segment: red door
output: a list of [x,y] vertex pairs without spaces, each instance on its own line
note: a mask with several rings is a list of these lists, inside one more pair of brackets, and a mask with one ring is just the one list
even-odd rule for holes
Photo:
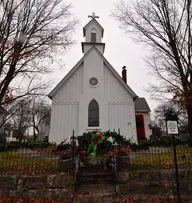
[[145,138],[145,133],[144,122],[144,118],[142,114],[136,114],[136,122],[137,136],[139,138]]

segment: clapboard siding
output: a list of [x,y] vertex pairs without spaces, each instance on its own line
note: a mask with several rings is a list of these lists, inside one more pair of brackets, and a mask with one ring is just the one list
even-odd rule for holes
[[[72,131],[75,130],[76,133],[78,129],[78,123],[79,105],[77,104],[71,104],[66,105],[62,104],[53,104],[51,121],[51,125],[49,141],[52,142],[60,143],[66,139],[69,141],[69,139],[72,135]],[[53,124],[54,121],[54,126]],[[62,120],[61,118],[62,116]]]
[[81,94],[82,94],[83,90],[83,66],[81,66],[72,76],[60,89],[56,94],[53,99],[53,103],[58,102],[78,102]]
[[149,126],[151,123],[150,118],[150,114],[148,113],[142,113],[144,117],[144,121],[145,133],[147,139],[150,139],[151,134],[152,136],[152,131],[149,127]]
[[[88,127],[88,107],[89,103],[92,99],[96,99],[99,104],[100,110],[100,126],[97,128],[102,131],[111,130],[111,131],[120,129],[121,133],[129,139],[136,141],[135,112],[135,110],[133,98],[121,83],[106,65],[104,65],[103,60],[98,54],[96,50],[92,50],[89,54],[89,57],[85,58],[83,63],[56,93],[52,100],[52,111],[50,135],[49,141],[59,143],[65,139],[71,137],[73,128],[75,130],[75,134],[82,134],[86,131],[94,130]],[[94,76],[98,78],[99,84],[96,88],[92,88],[88,83],[89,79]]]
[[105,83],[104,81],[105,87],[105,95],[107,96],[108,104],[108,117],[109,123],[108,121],[108,126],[111,131],[115,130],[117,133],[118,129],[120,129],[120,133],[133,141],[136,141],[136,137],[135,116],[135,112],[134,110],[135,108],[132,96],[130,95],[114,76],[106,66],[104,69],[104,73]]
[[120,104],[122,105],[114,104],[110,104],[108,105],[109,123],[109,128],[112,132],[114,129],[117,133],[118,129],[120,129],[121,134],[125,136],[129,139],[131,139],[131,137],[135,135],[135,134],[134,130],[135,126],[134,120],[131,120],[133,116],[132,110],[132,106],[130,105]]
[[133,99],[132,97],[122,85],[110,71],[105,65],[104,70],[104,76],[105,80],[104,81],[105,91],[105,95],[107,95],[109,103],[110,102],[127,102],[131,104],[133,104]]
[[78,128],[79,106],[79,102],[81,95],[83,91],[83,66],[81,66],[65,84],[60,89],[54,96],[52,100],[52,108],[51,123],[51,127],[50,132],[49,141],[52,142],[60,143],[66,139],[69,141],[69,139],[72,135],[72,132],[74,129],[76,134],[78,132]]

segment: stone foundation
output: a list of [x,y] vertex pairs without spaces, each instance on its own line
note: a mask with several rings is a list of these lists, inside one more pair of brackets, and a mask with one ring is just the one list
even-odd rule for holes
[[[50,175],[37,175],[33,176],[21,175],[0,175],[0,195],[4,195],[30,197],[66,197],[73,198],[75,191],[75,186],[76,182],[75,177],[63,173],[58,174]],[[164,199],[172,198],[176,199],[176,191],[175,171],[170,169],[166,169],[162,170],[145,170],[124,172],[120,172],[116,173],[116,188],[117,196],[141,197],[148,198],[158,197]],[[179,171],[180,184],[181,198],[183,200],[188,199],[192,200],[192,169],[183,169]]]
[[[148,196],[152,197],[171,198],[176,198],[176,192],[177,190],[175,176],[175,170],[165,169],[163,170],[146,170],[138,171],[122,172],[116,173],[116,180],[117,184],[116,186],[116,190],[119,195],[139,196],[148,197]],[[180,190],[181,196],[185,199],[192,199],[192,170],[190,169],[183,169],[179,171],[180,186]]]
[[57,174],[53,175],[40,175],[36,176],[16,175],[12,175],[0,176],[0,195],[20,196],[29,197],[72,197],[75,191],[75,178],[72,176],[65,174]]

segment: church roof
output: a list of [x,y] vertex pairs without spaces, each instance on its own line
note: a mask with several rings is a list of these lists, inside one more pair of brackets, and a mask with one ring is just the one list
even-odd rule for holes
[[145,112],[150,112],[151,111],[147,102],[145,98],[140,98],[140,97],[136,99],[135,102],[135,112],[137,113],[142,112],[140,113]]
[[104,62],[104,63],[116,78],[122,85],[127,91],[134,99],[138,98],[138,97],[132,89],[127,85],[116,71],[112,66],[100,52],[94,45],[80,60],[68,73],[59,83],[49,94],[48,96],[52,99],[52,98],[57,92],[65,83],[75,72],[80,66],[83,62],[86,57],[92,50],[96,50],[97,52],[102,58]]
[[102,34],[102,38],[104,34],[104,29],[98,22],[94,17],[92,20],[91,20],[84,26],[83,31],[83,36],[84,38],[86,34],[86,30],[89,25],[94,22],[100,27]]

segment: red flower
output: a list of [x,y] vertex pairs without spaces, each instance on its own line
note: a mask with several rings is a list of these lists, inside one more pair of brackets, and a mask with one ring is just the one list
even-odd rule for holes
[[112,156],[116,153],[114,152],[112,152],[110,150],[107,154],[107,156]]
[[102,133],[99,133],[98,131],[97,136],[99,139],[102,138],[103,134],[102,136]]
[[80,155],[85,156],[86,154],[86,152],[84,151],[80,151]]
[[91,140],[94,144],[96,146],[98,142],[98,137],[94,138],[91,139]]

